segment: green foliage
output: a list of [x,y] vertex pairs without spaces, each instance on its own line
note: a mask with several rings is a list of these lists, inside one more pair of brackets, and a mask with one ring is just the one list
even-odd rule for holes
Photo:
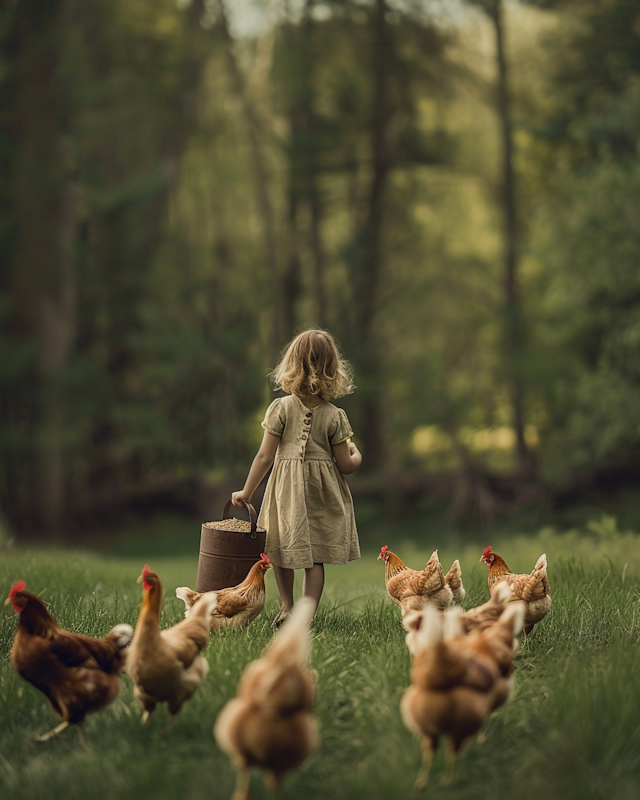
[[[386,440],[384,470],[459,465],[465,445],[478,469],[508,472],[514,465],[513,445],[494,453],[468,448],[468,438],[513,426],[505,337],[499,127],[495,109],[495,33],[478,7],[497,9],[494,0],[475,0],[446,15],[440,3],[389,3],[384,15],[375,1],[260,5],[271,21],[256,38],[231,41],[247,92],[242,97],[231,77],[221,18],[211,3],[174,0],[48,4],[51,21],[39,39],[28,27],[39,20],[36,0],[26,0],[0,9],[0,483],[0,506],[20,532],[94,521],[135,498],[214,470],[224,475],[246,469],[261,429],[255,424],[270,394],[265,377],[278,349],[295,330],[318,323],[329,326],[356,367],[357,393],[344,401],[364,448]],[[552,489],[578,487],[599,472],[634,476],[640,462],[638,343],[640,288],[637,277],[640,186],[637,145],[640,110],[637,4],[629,0],[502,3],[514,135],[522,307],[529,339],[520,363],[510,365],[522,380],[526,428],[544,478]],[[416,458],[413,434],[429,427],[448,439],[446,460],[434,451]],[[47,60],[41,81],[21,65],[28,47]],[[40,514],[57,490],[58,518]],[[265,228],[274,239],[275,267],[265,253]],[[225,3],[232,24],[242,4]]]
[[551,476],[566,483],[575,482],[575,470],[587,470],[612,464],[637,463],[640,440],[637,411],[640,400],[640,374],[637,369],[640,322],[640,284],[637,273],[640,244],[635,209],[640,198],[640,164],[621,166],[606,158],[579,177],[562,173],[554,183],[558,195],[541,208],[535,231],[536,256],[541,265],[543,286],[539,340],[549,355],[543,389],[548,393],[549,418],[544,443],[545,464]]

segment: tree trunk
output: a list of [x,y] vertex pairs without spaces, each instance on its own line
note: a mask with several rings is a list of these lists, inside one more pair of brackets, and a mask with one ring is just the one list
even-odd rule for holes
[[272,322],[269,340],[270,362],[274,363],[284,343],[286,337],[283,330],[282,317],[281,285],[277,247],[276,218],[269,190],[268,171],[260,137],[260,123],[254,106],[248,92],[245,79],[234,52],[234,44],[230,34],[223,0],[218,0],[220,15],[221,29],[225,45],[230,75],[234,91],[240,100],[246,125],[254,174],[256,201],[262,224],[262,230],[264,251],[272,293]]
[[294,168],[290,164],[289,177],[289,209],[288,220],[289,236],[288,257],[285,271],[282,281],[282,296],[281,300],[283,333],[286,340],[291,339],[296,331],[296,311],[302,292],[301,275],[300,236],[298,219],[299,199],[296,177],[291,174]]
[[308,203],[310,218],[310,241],[313,264],[314,291],[316,302],[316,322],[322,329],[328,325],[327,303],[325,285],[325,257],[322,233],[323,203],[319,185],[318,162],[319,141],[318,122],[314,107],[313,58],[313,41],[314,23],[311,13],[314,0],[307,0],[301,30],[300,67],[300,108],[302,120],[303,150],[303,169],[304,191]]
[[[199,112],[199,95],[206,56],[205,34],[200,23],[204,13],[204,0],[194,0],[184,12],[189,45],[185,49],[177,68],[172,107],[176,110],[163,132],[157,160],[165,166],[164,179],[160,185],[136,198],[120,200],[93,216],[90,222],[91,255],[98,278],[99,290],[93,314],[101,320],[102,331],[94,330],[94,318],[87,319],[82,335],[83,345],[89,352],[102,340],[102,372],[108,379],[109,402],[102,405],[94,416],[86,447],[86,484],[91,500],[87,505],[112,509],[116,515],[119,511],[106,498],[125,495],[142,483],[147,466],[138,447],[127,449],[122,427],[114,412],[139,399],[132,388],[132,379],[139,367],[137,355],[132,343],[144,328],[141,310],[146,291],[146,278],[163,240],[169,200],[179,181],[182,158]],[[98,81],[106,80],[113,67],[113,55],[108,44],[102,40],[93,14],[87,14],[84,35],[92,43],[93,67]],[[108,143],[100,141],[102,162],[116,163],[123,158],[115,141],[111,153]],[[105,116],[111,112],[110,107],[106,101],[99,109]],[[111,175],[103,176],[104,183],[111,189]],[[115,183],[123,179],[117,174]]]
[[381,369],[379,345],[375,322],[383,264],[384,201],[391,167],[391,158],[388,149],[388,130],[392,112],[389,100],[388,85],[392,42],[385,16],[387,8],[385,0],[376,0],[372,21],[372,62],[373,84],[370,128],[371,172],[367,194],[366,214],[357,234],[355,252],[353,257],[352,284],[354,333],[352,344],[357,371],[359,414],[359,435],[362,441],[365,458],[363,466],[368,472],[380,469],[384,462],[384,437],[381,401]]
[[65,100],[58,82],[58,48],[64,14],[64,2],[32,2],[20,2],[16,15],[15,91],[16,139],[16,203],[17,237],[11,274],[11,290],[14,313],[12,323],[13,333],[19,338],[32,338],[37,344],[30,398],[23,398],[31,407],[34,449],[29,471],[31,509],[21,509],[20,517],[28,517],[42,530],[50,532],[60,528],[64,517],[65,493],[65,464],[63,451],[64,403],[59,386],[59,377],[68,360],[75,334],[75,307],[76,303],[74,250],[79,194],[70,174],[72,140],[64,135]]
[[518,464],[521,469],[527,469],[530,465],[530,456],[524,436],[523,386],[522,369],[524,357],[524,330],[518,282],[519,251],[518,204],[516,180],[513,162],[513,136],[511,115],[508,66],[505,51],[502,0],[497,0],[490,8],[489,16],[493,24],[496,44],[497,78],[497,107],[500,123],[502,143],[502,193],[501,198],[504,222],[505,296],[505,350],[512,408],[514,430],[516,435]]

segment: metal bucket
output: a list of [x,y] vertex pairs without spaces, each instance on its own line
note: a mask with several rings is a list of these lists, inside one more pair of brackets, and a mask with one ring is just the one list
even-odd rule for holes
[[[202,524],[196,591],[203,592],[236,586],[246,577],[252,565],[258,561],[265,548],[266,529],[257,527],[257,515],[253,506],[246,502],[251,528],[250,532],[226,531],[212,527],[212,523]],[[224,507],[223,519],[230,519],[231,500]]]

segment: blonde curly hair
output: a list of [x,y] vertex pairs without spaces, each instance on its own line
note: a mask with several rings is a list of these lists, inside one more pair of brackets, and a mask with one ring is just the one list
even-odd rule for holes
[[319,396],[324,400],[330,400],[352,393],[354,389],[352,367],[341,356],[333,338],[328,332],[320,329],[311,329],[298,334],[284,350],[278,363],[270,375],[274,387],[290,394],[306,396],[313,395]]

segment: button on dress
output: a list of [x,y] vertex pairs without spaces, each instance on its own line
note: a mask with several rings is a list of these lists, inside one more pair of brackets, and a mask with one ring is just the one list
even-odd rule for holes
[[333,459],[332,447],[345,441],[353,434],[345,412],[327,401],[309,410],[296,395],[275,399],[267,410],[261,426],[281,439],[267,486],[258,522],[267,530],[266,553],[275,566],[294,569],[313,567],[313,563],[343,564],[361,557],[351,494],[344,478]]

